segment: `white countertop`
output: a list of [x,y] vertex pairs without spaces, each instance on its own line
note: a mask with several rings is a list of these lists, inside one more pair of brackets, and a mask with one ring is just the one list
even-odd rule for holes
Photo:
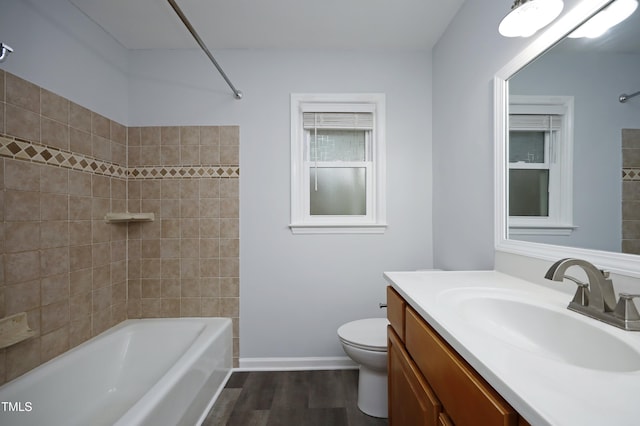
[[[539,351],[531,351],[510,341],[508,335],[500,335],[501,331],[487,332],[471,323],[446,296],[459,288],[458,294],[492,291],[498,292],[516,291],[534,304],[539,303],[547,309],[556,310],[561,315],[568,315],[599,329],[616,339],[624,341],[633,353],[637,352],[640,360],[640,332],[624,331],[566,309],[572,295],[493,271],[418,271],[414,272],[387,272],[383,275],[391,285],[489,383],[532,425],[574,426],[599,425],[640,425],[640,368],[630,371],[615,371],[582,367]],[[598,348],[589,349],[590,342],[579,342],[585,348],[585,358],[599,352]],[[550,328],[549,333],[559,333],[563,331]]]

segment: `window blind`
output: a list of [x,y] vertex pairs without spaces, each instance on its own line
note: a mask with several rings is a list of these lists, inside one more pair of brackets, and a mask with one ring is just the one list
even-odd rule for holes
[[562,123],[563,117],[559,115],[546,115],[536,114],[532,115],[518,114],[511,114],[509,117],[509,130],[533,130],[531,129],[540,130],[560,130],[562,127]]
[[367,112],[355,112],[351,113],[333,112],[303,112],[303,127],[306,129],[348,129],[373,130],[373,113]]

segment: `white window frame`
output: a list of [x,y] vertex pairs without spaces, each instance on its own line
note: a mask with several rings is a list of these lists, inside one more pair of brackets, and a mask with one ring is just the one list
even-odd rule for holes
[[[550,172],[549,181],[549,215],[544,217],[508,216],[509,235],[570,235],[576,227],[573,223],[573,117],[574,101],[572,96],[534,96],[512,95],[509,99],[509,114],[510,120],[509,131],[513,131],[514,125],[517,130],[545,130],[541,125],[527,125],[525,120],[519,121],[510,115],[543,115],[560,116],[562,123],[558,128],[550,131],[546,128],[545,142],[545,152],[551,154],[548,166]],[[526,164],[515,167],[509,163],[508,168],[527,168]],[[534,165],[530,168],[540,168]]]
[[[386,192],[385,95],[378,93],[369,94],[291,94],[291,222],[289,226],[293,234],[362,233],[383,233],[386,228]],[[314,163],[305,158],[306,133],[303,127],[303,114],[306,112],[371,112],[373,116],[373,127],[368,145],[369,152],[367,162],[340,162],[322,163],[326,167],[358,167],[362,166],[366,168],[366,179],[367,195],[365,215],[310,215],[310,170],[314,167]]]

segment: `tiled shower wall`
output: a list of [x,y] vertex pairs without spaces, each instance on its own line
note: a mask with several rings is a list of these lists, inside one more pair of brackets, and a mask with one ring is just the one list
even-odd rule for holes
[[[129,212],[154,212],[156,219],[153,223],[129,224],[129,247],[128,318],[194,316],[220,316],[232,318],[234,323],[234,361],[237,366],[239,301],[239,202],[237,168],[238,160],[239,134],[237,126],[201,127],[149,127],[128,129],[130,173],[138,177],[128,180]],[[209,164],[225,164],[214,168]]]
[[[238,128],[234,126],[128,128],[0,69],[0,217],[0,318],[26,311],[30,327],[36,331],[35,337],[0,351],[0,384],[18,376],[127,318],[194,316],[229,316],[234,320],[234,354],[236,365],[238,350]],[[128,201],[130,211],[150,211],[156,213],[156,221],[142,224],[106,224],[103,219],[106,212],[126,211]]]
[[622,206],[622,252],[636,254],[640,254],[640,129],[622,129],[622,136],[623,187]]

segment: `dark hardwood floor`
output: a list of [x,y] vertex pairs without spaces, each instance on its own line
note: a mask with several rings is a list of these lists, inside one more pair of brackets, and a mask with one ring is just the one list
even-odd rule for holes
[[205,426],[387,426],[387,420],[370,417],[361,412],[357,407],[357,388],[358,370],[319,370],[315,371],[254,372],[234,372],[202,425]]

